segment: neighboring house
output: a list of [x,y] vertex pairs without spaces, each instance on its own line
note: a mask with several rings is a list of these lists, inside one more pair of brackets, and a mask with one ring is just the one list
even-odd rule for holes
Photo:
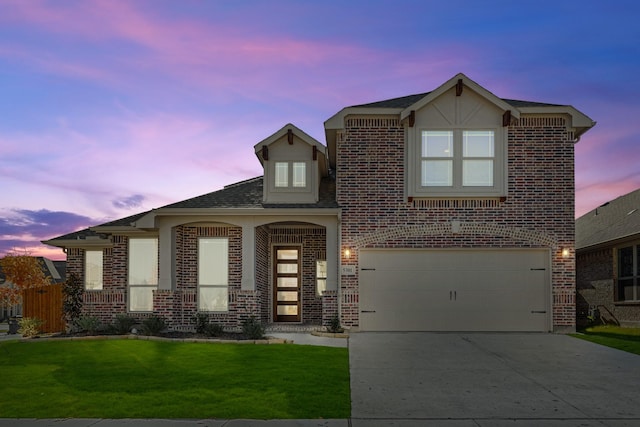
[[[66,261],[54,261],[44,257],[37,257],[39,263],[45,275],[51,278],[51,283],[60,283],[64,282],[66,273]],[[20,305],[9,307],[0,306],[0,321],[1,321],[10,317],[18,316],[22,315],[22,305]],[[6,281],[6,277],[0,265],[0,286],[12,286],[12,283]]]
[[602,321],[630,326],[640,326],[640,188],[605,204],[576,219],[576,282],[578,295],[577,308],[577,321],[580,326],[585,326],[592,322]]
[[227,186],[214,192],[46,241],[50,245],[66,248],[69,272],[77,274],[86,284],[84,311],[110,322],[118,312],[140,317],[156,314],[165,317],[172,328],[192,328],[195,313],[208,313],[212,321],[236,328],[245,317],[255,316],[265,325],[323,325],[339,314],[343,326],[365,330],[409,330],[568,331],[575,330],[574,202],[574,143],[596,123],[572,106],[501,99],[460,73],[431,92],[345,108],[325,122],[326,146],[290,123],[254,146],[265,175]]

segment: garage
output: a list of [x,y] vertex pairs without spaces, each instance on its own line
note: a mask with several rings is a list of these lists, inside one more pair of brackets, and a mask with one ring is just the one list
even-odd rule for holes
[[360,253],[360,329],[364,331],[547,331],[551,330],[550,295],[550,252],[543,249],[461,249],[439,250],[409,249],[362,249]]

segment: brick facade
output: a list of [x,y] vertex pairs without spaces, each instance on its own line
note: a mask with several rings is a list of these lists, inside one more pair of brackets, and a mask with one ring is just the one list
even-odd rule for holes
[[577,325],[581,327],[587,326],[593,322],[589,317],[595,315],[595,322],[602,322],[636,327],[640,326],[640,304],[633,302],[616,302],[615,291],[617,272],[616,265],[617,261],[615,248],[611,247],[581,252],[576,256],[577,320]]
[[[560,248],[572,248],[574,239],[574,144],[563,117],[515,120],[508,129],[508,195],[505,200],[468,199],[410,200],[405,195],[405,134],[408,128],[395,117],[368,119],[362,116],[345,119],[345,128],[337,137],[337,200],[342,209],[342,245],[353,249],[349,259],[343,258],[343,264],[358,265],[358,248],[486,248],[503,247],[526,248],[551,248],[552,257],[553,326],[557,330],[575,328],[575,274],[573,252],[563,259]],[[358,274],[341,278],[341,299],[342,321],[347,326],[357,326],[359,322]],[[451,220],[459,221],[461,230],[452,233]]]

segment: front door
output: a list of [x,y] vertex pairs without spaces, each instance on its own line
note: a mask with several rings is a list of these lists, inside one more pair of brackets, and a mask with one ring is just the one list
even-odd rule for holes
[[301,247],[274,247],[274,295],[273,299],[274,303],[274,322],[300,322],[301,318]]

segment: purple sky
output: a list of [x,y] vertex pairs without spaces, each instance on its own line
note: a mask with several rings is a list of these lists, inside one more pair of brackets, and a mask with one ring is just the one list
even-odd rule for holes
[[38,241],[216,190],[228,184],[263,174],[252,146],[290,122],[324,143],[323,122],[345,106],[430,91],[461,71],[499,97],[572,105],[599,123],[576,146],[576,213],[577,217],[605,202],[640,187],[640,27],[640,1],[622,1],[458,1],[273,1],[132,0],[76,1],[0,0],[0,256],[12,248],[64,260],[61,250],[40,245]]

